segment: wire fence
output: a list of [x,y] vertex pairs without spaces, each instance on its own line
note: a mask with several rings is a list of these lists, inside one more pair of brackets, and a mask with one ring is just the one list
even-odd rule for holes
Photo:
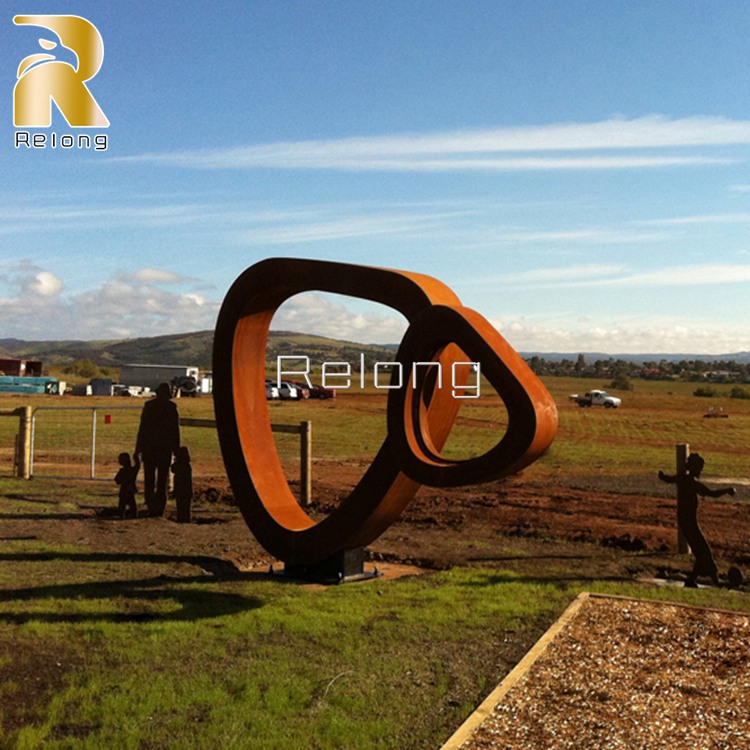
[[[142,409],[141,405],[108,405],[82,406],[39,406],[31,410],[30,436],[28,448],[28,477],[41,478],[111,481],[118,469],[117,458],[121,452],[134,453]],[[189,447],[194,479],[225,481],[224,467],[214,421],[206,419],[180,418],[181,444]],[[301,422],[296,425],[272,424],[278,453],[294,474],[299,473],[301,500],[309,497],[311,462],[311,422]],[[21,409],[1,413],[14,419],[0,420],[0,462],[3,474],[10,476],[19,475],[18,467],[23,449],[18,420]]]

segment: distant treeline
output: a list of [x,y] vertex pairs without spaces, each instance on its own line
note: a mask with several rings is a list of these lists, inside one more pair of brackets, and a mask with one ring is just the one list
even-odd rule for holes
[[549,361],[540,356],[533,356],[526,361],[537,375],[590,378],[609,378],[613,380],[627,378],[653,380],[681,380],[691,382],[738,383],[750,383],[750,364],[737,362],[733,360],[721,361],[684,360],[677,362],[665,360],[636,363],[614,358],[598,359],[592,362],[587,362],[584,354],[579,354],[576,360],[564,359],[557,361]]

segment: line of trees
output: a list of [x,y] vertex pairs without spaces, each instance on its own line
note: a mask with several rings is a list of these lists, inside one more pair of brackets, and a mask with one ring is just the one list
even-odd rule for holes
[[636,363],[614,358],[598,359],[589,364],[583,354],[579,354],[577,359],[564,359],[557,361],[551,361],[539,356],[530,357],[527,361],[533,371],[539,375],[591,378],[634,378],[652,380],[682,380],[690,382],[734,383],[750,383],[750,364],[731,360],[723,361],[683,360],[676,362],[665,360]]

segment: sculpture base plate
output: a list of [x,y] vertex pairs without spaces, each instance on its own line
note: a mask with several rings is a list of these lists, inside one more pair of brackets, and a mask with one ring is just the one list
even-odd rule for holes
[[274,575],[278,574],[287,578],[317,583],[332,584],[370,579],[381,576],[376,567],[372,572],[366,572],[364,568],[365,553],[363,548],[356,548],[351,550],[344,550],[328,558],[315,563],[303,564],[285,563],[282,571],[276,572],[272,567],[270,571]]

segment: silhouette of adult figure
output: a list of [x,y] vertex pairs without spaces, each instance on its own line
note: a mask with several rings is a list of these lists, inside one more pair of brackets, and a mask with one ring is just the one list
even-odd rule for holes
[[706,462],[698,453],[691,453],[687,460],[685,472],[674,475],[667,475],[660,470],[658,474],[660,480],[677,485],[677,510],[678,524],[694,556],[694,566],[684,585],[695,588],[699,576],[708,576],[715,585],[719,585],[718,570],[711,548],[700,527],[697,520],[698,497],[719,497],[726,494],[733,496],[736,490],[732,487],[711,490],[698,480]]
[[172,456],[177,454],[180,444],[179,417],[177,407],[171,400],[171,389],[167,383],[162,383],[156,388],[156,397],[144,403],[136,443],[135,454],[141,457],[144,470],[144,496],[150,516],[162,516],[166,507],[168,481]]

